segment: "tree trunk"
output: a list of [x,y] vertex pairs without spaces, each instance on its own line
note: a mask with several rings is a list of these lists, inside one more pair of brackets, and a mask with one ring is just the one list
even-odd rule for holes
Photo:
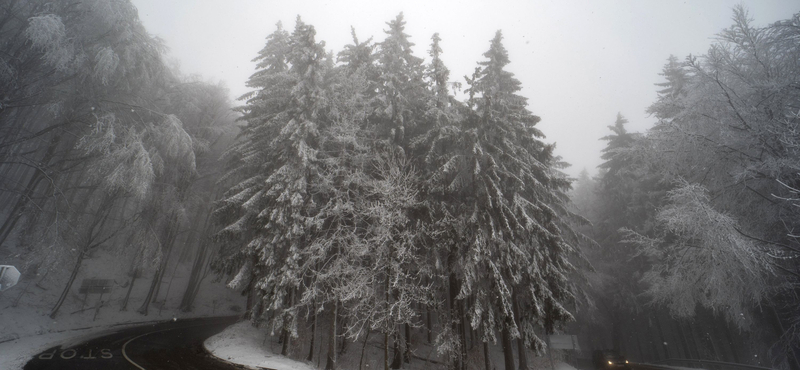
[[735,347],[736,343],[734,340],[733,335],[730,329],[730,325],[728,325],[726,321],[721,324],[724,325],[724,331],[729,344],[729,348],[734,362],[736,363],[740,363],[740,359],[737,353],[737,349]]
[[134,269],[132,279],[127,291],[126,295],[123,301],[120,311],[126,311],[127,309],[127,305],[135,282],[137,278],[139,273],[138,269]]
[[4,242],[11,233],[22,216],[22,210],[32,196],[34,191],[43,177],[37,171],[30,180],[27,186],[24,194],[20,196],[12,210],[9,212],[8,216],[0,229],[0,245]]
[[[195,296],[195,288],[200,284],[200,275],[204,267],[206,254],[205,252],[206,248],[202,246],[198,248],[187,285],[184,291],[179,308],[182,312],[191,312]],[[248,304],[250,304],[250,297],[248,297]],[[249,310],[249,306],[245,311]]]
[[649,338],[649,342],[651,346],[652,356],[652,360],[655,361],[661,360],[661,357],[657,343],[657,338],[655,338],[657,334],[653,324],[651,322],[648,328],[653,330],[649,330],[647,337]]
[[151,285],[147,294],[141,306],[137,311],[142,315],[147,316],[149,312],[148,308],[150,303],[153,296],[154,291],[157,284],[160,284],[160,280],[161,272],[163,268],[163,264],[160,264],[158,268],[155,272],[153,276],[153,280],[151,281]]
[[[0,246],[4,242],[14,228],[21,216],[21,211],[34,194],[35,190],[38,186],[39,182],[43,179],[42,170],[36,170],[30,179],[25,189],[25,193],[19,197],[14,207],[0,228]],[[57,147],[60,141],[61,135],[54,135],[51,140],[46,151],[39,162],[43,166],[47,166],[52,158]]]
[[306,360],[310,362],[313,361],[314,352],[315,346],[316,331],[317,315],[315,301],[312,301],[312,305],[313,315],[311,329],[310,349]]
[[654,315],[657,331],[659,336],[659,342],[657,347],[662,348],[665,354],[665,358],[670,358],[669,347],[668,349],[668,344],[666,345],[663,343],[667,343],[662,328],[659,318],[659,312],[656,312]]
[[402,366],[402,353],[400,347],[400,341],[399,337],[401,332],[395,328],[396,329],[395,333],[393,337],[393,358],[392,362],[390,366],[393,369],[400,369]]
[[[787,361],[789,365],[791,370],[800,370],[800,358],[798,357],[794,346],[790,346],[788,350],[787,357]],[[774,304],[769,304],[768,307],[771,312],[774,319],[774,325],[778,331],[778,335],[781,336],[786,332],[782,323],[780,317],[774,307]]]
[[253,311],[254,307],[257,303],[255,297],[255,287],[254,280],[256,279],[252,279],[247,285],[245,289],[246,295],[246,306],[245,310],[243,314],[243,319],[250,320],[254,315]]
[[483,344],[483,351],[485,367],[485,370],[493,370],[491,366],[491,361],[489,355],[488,343],[484,341]]
[[[205,265],[209,243],[206,242],[206,238],[208,227],[208,222],[211,212],[206,209],[206,213],[207,215],[203,224],[203,231],[199,231],[203,236],[200,240],[197,251],[188,282],[181,301],[180,310],[184,312],[189,312],[192,308],[193,302],[196,296],[194,293],[196,287],[200,282],[200,276]],[[250,301],[248,298],[248,306],[246,309],[246,313],[250,308]]]
[[370,330],[368,329],[367,329],[364,342],[362,346],[362,348],[359,365],[359,370],[362,370],[363,361],[365,352],[365,350],[368,340],[370,334]]
[[461,332],[459,323],[461,322],[462,316],[459,310],[458,304],[456,301],[457,293],[459,289],[458,282],[454,274],[451,273],[449,277],[448,292],[448,309],[451,328],[453,335],[457,337],[459,343],[456,347],[457,353],[453,355],[455,356],[454,369],[461,370],[463,366],[463,356],[462,356],[464,344],[461,340],[460,332]]
[[681,339],[681,344],[684,351],[684,356],[689,359],[696,358],[693,354],[687,338],[682,327],[682,324],[679,320],[676,324],[678,331],[680,341]]
[[502,343],[504,358],[504,366],[505,370],[514,370],[514,360],[511,335],[508,329],[506,324],[504,324],[502,330]]
[[338,303],[334,301],[333,306],[333,310],[331,316],[331,320],[330,324],[329,333],[328,350],[326,363],[325,370],[336,370],[336,334],[338,307]]
[[410,351],[411,341],[410,337],[411,335],[410,330],[410,326],[407,322],[404,326],[405,330],[404,341],[405,346],[403,359],[405,363],[410,363]]
[[429,305],[426,305],[426,323],[427,335],[426,339],[428,344],[432,344],[432,316],[431,309]]
[[[522,335],[517,340],[519,367],[518,365],[519,370],[528,370],[528,364],[525,344]],[[513,303],[513,311],[515,318],[520,319],[520,315],[519,312],[520,310],[517,293],[512,294]]]
[[166,231],[166,235],[164,239],[164,243],[162,244],[163,250],[167,253],[162,265],[158,279],[158,283],[155,287],[151,300],[154,302],[158,300],[158,296],[160,292],[161,282],[163,281],[163,277],[166,273],[171,256],[174,249],[174,243],[176,238],[179,225],[177,225],[178,221],[178,217],[177,213],[173,212]]
[[56,304],[49,315],[51,319],[55,319],[57,313],[60,308],[68,295],[70,289],[74,282],[81,265],[86,252],[84,247],[80,252],[77,259],[76,263],[64,289]]
[[389,359],[388,340],[388,333],[384,333],[384,370],[389,370]]
[[639,333],[640,334],[639,330],[636,330],[634,340],[637,346],[638,354],[638,362],[644,362],[645,358],[645,356],[643,352]]
[[339,319],[338,317],[339,326],[341,329],[341,336],[340,341],[341,343],[339,351],[339,356],[343,355],[346,351],[348,342],[345,334],[347,325],[347,316],[343,315],[343,310],[338,310]]
[[[281,356],[288,356],[289,343],[291,339],[290,331],[286,328],[286,321],[284,317],[284,322],[282,330],[282,343]],[[288,293],[288,297],[286,299],[286,305],[290,307],[293,303],[294,298],[293,296],[294,290],[290,288]]]

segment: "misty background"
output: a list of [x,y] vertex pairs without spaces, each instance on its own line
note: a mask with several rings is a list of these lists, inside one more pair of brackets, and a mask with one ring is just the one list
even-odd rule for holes
[[[158,0],[133,0],[143,23],[152,34],[163,39],[184,73],[196,73],[211,81],[224,80],[234,99],[249,91],[243,84],[256,69],[252,60],[279,20],[290,30],[297,15],[317,29],[318,40],[326,42],[326,50],[337,52],[351,42],[350,27],[354,27],[360,41],[373,37],[375,42],[383,40],[387,22],[403,11],[415,55],[431,61],[426,52],[433,32],[440,33],[443,52],[441,58],[451,71],[451,81],[464,83],[463,76],[471,74],[495,31],[502,28],[511,63],[507,67],[522,83],[522,95],[528,98],[529,109],[543,119],[538,126],[547,136],[545,141],[557,143],[556,153],[573,165],[565,171],[575,177],[584,168],[592,175],[600,163],[600,151],[606,144],[598,139],[606,135],[619,111],[629,119],[628,131],[643,132],[657,121],[644,111],[656,99],[657,83],[664,80],[658,75],[670,54],[682,61],[689,54],[698,55],[706,53],[716,34],[731,25],[732,6],[744,4],[757,26],[765,26],[800,11],[800,2],[788,0],[744,1],[722,0],[700,1],[438,1],[338,1],[178,0],[166,2]],[[462,93],[455,97],[462,101],[466,96]]]

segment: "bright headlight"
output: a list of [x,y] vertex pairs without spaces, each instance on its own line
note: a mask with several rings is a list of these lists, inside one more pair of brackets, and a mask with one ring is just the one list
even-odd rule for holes
[[612,361],[608,361],[608,364],[611,365],[613,364]]
[[627,360],[625,360],[625,363],[627,364],[630,362]]

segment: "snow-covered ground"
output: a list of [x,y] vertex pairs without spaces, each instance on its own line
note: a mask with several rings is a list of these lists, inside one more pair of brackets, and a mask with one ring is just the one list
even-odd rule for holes
[[[253,327],[250,322],[244,321],[235,324],[205,341],[205,347],[213,355],[223,360],[253,369],[266,368],[281,370],[313,370],[317,368],[316,364],[303,361],[299,361],[282,356],[273,351],[279,350],[272,337],[265,337],[265,330]],[[340,358],[337,367],[344,369],[358,369],[360,351],[351,351],[350,355]],[[551,364],[548,357],[534,357],[529,358],[531,368],[551,369]],[[429,363],[417,359],[410,364],[404,364],[405,369],[416,369],[443,368],[443,366]],[[382,354],[375,353],[366,361],[363,369],[382,368],[375,363],[382,361]],[[502,354],[499,347],[493,345],[493,363],[495,368],[502,368]],[[576,368],[566,363],[555,360],[555,370],[577,370]],[[324,367],[324,361],[319,365]],[[560,354],[557,358],[561,358]]]
[[577,370],[576,368],[566,363],[562,362],[559,362],[555,364],[555,369],[553,370]]
[[[0,369],[9,370],[22,369],[26,362],[31,359],[34,355],[54,346],[62,344],[66,347],[71,343],[77,343],[88,340],[96,336],[102,335],[111,329],[123,328],[127,326],[142,324],[143,322],[132,321],[127,324],[113,326],[109,324],[105,324],[83,329],[67,330],[39,335],[26,336],[21,338],[0,343]],[[152,317],[147,321],[154,321]]]
[[[136,312],[150,287],[152,272],[146,272],[143,277],[136,279],[126,310],[121,312],[121,304],[131,280],[125,269],[120,267],[113,254],[107,253],[86,260],[64,304],[54,320],[48,317],[64,286],[69,270],[54,271],[44,278],[33,277],[21,280],[19,284],[0,294],[0,370],[21,369],[25,362],[35,354],[66,341],[76,338],[83,339],[109,330],[142,323],[181,318],[234,315],[241,312],[245,300],[240,294],[225,287],[223,282],[212,282],[213,275],[206,278],[196,298],[192,312],[185,313],[176,309],[179,305],[191,271],[191,261],[171,265],[164,278],[157,303],[150,306],[148,316]],[[112,279],[114,283],[112,293],[103,295],[103,305],[95,317],[95,308],[100,295],[89,295],[85,303],[77,291],[83,278],[95,278]]]
[[252,326],[250,322],[244,321],[233,325],[206,340],[205,345],[206,349],[215,356],[227,361],[253,368],[264,367],[279,370],[312,370],[316,368],[309,364],[287,358],[271,352],[267,343],[264,339],[264,332]]

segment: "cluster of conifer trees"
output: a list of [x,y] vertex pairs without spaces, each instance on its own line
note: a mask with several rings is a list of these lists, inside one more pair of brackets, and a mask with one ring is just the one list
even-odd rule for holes
[[389,23],[383,42],[359,41],[353,30],[353,42],[335,56],[325,52],[324,43],[316,41],[315,29],[298,18],[291,34],[279,25],[257,57],[257,70],[247,83],[254,91],[242,97],[242,137],[226,154],[229,171],[222,179],[229,189],[212,214],[223,226],[214,239],[221,245],[216,270],[237,275],[229,284],[246,292],[252,321],[267,324],[271,332],[282,337],[284,355],[300,324],[311,323],[314,334],[318,315],[326,318],[329,339],[327,368],[336,366],[336,340],[366,339],[371,331],[383,336],[384,367],[397,366],[410,355],[410,331],[422,327],[453,368],[466,368],[467,343],[482,343],[488,370],[487,342],[502,341],[507,369],[514,366],[514,343],[517,339],[520,366],[526,366],[525,349],[543,350],[543,334],[553,332],[559,323],[570,320],[576,294],[568,276],[576,269],[571,262],[580,259],[576,247],[580,238],[569,225],[580,220],[567,209],[570,181],[560,170],[562,165],[536,126],[539,118],[526,109],[526,99],[518,94],[521,83],[503,68],[510,62],[499,30],[472,76],[466,78],[466,102],[454,99],[448,69],[444,66],[438,33],[431,38],[428,63],[413,54],[402,13]]

